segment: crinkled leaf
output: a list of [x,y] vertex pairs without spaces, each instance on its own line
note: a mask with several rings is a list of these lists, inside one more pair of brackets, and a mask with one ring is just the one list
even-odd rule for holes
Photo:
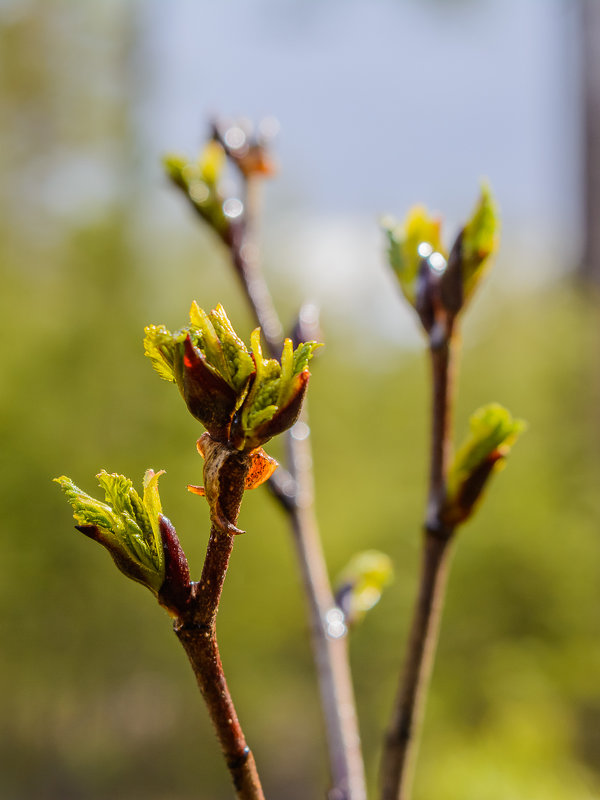
[[197,328],[200,334],[199,338],[194,343],[202,352],[205,356],[210,366],[214,368],[217,373],[229,383],[231,382],[222,345],[215,329],[209,315],[193,301],[190,311],[190,320],[192,327]]
[[158,487],[158,481],[160,477],[165,471],[161,469],[158,473],[151,469],[147,469],[144,475],[143,484],[144,489],[143,498],[143,504],[147,512],[156,542],[160,542],[161,536],[159,522],[160,517],[162,514],[162,507]]
[[[323,345],[313,341],[299,344],[295,351],[291,352],[292,345],[291,340],[286,339],[281,359],[282,369],[278,401],[279,407],[284,408],[291,400],[300,387],[299,376],[307,367],[316,349]],[[286,355],[286,346],[289,352]]]
[[154,369],[162,379],[172,382],[176,382],[176,362],[181,353],[180,345],[185,339],[185,332],[172,333],[163,325],[150,325],[145,328],[144,348],[145,354],[150,360]]
[[415,206],[409,212],[404,222],[396,225],[384,223],[384,230],[388,238],[388,256],[390,264],[400,283],[403,293],[412,306],[416,306],[417,296],[417,282],[421,261],[424,255],[419,253],[419,247],[424,244],[431,248],[430,252],[439,252],[446,255],[441,242],[441,222],[438,218],[432,217],[424,206]]
[[256,372],[254,380],[243,406],[242,418],[244,427],[247,431],[271,418],[276,413],[279,394],[281,371],[281,365],[274,359],[265,359],[263,355],[260,340],[260,329],[256,328],[251,335],[251,343]]
[[483,183],[477,205],[470,219],[463,230],[461,243],[463,294],[465,301],[469,298],[491,263],[491,257],[497,250],[499,239],[499,219],[496,205],[488,185]]
[[307,365],[315,349],[320,345],[316,342],[300,343],[294,352],[291,339],[285,339],[280,363],[273,359],[268,359],[263,356],[260,340],[260,329],[256,329],[251,336],[251,344],[256,373],[239,413],[235,418],[232,427],[232,437],[236,447],[250,449],[263,444],[271,438],[292,426],[298,417],[309,376]]
[[53,480],[60,485],[68,501],[72,505],[74,519],[80,525],[89,525],[111,530],[118,527],[120,523],[112,508],[105,503],[89,496],[78,487],[67,476],[61,476]]
[[123,475],[110,474],[103,470],[97,475],[100,486],[104,490],[106,502],[102,502],[85,493],[65,476],[55,479],[63,490],[73,509],[75,520],[82,529],[95,529],[95,534],[85,531],[108,549],[117,565],[127,576],[143,583],[155,592],[159,591],[164,579],[164,556],[159,525],[160,501],[156,484],[160,473],[151,475],[148,480],[148,492],[143,499],[133,488],[132,482]]
[[246,386],[248,379],[255,369],[254,363],[244,343],[234,330],[228,318],[222,305],[218,304],[216,308],[209,313],[210,320],[220,342],[230,383],[239,392]]
[[343,609],[350,622],[358,621],[380,600],[383,590],[393,579],[393,568],[391,560],[387,555],[375,550],[370,550],[359,553],[354,556],[340,575],[337,582],[338,588],[336,592]]

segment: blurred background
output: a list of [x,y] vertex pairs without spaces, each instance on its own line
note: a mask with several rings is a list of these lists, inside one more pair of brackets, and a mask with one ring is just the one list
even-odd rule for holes
[[[197,577],[209,531],[206,505],[184,490],[187,482],[200,483],[199,430],[174,388],[156,378],[141,348],[144,324],[183,325],[192,298],[208,309],[220,301],[246,339],[252,326],[223,251],[165,180],[159,160],[167,150],[196,153],[212,114],[278,117],[280,177],[266,188],[262,232],[266,273],[286,322],[306,299],[320,304],[326,346],[314,367],[310,395],[319,519],[332,576],[359,550],[378,547],[394,558],[396,581],[351,638],[352,658],[370,783],[375,788],[379,746],[397,681],[416,584],[426,476],[428,376],[417,326],[385,265],[379,219],[386,212],[401,218],[416,201],[444,213],[449,242],[475,202],[481,177],[489,177],[503,214],[503,245],[494,272],[466,319],[456,422],[460,438],[475,407],[496,399],[531,425],[474,520],[461,533],[456,550],[417,774],[415,800],[587,800],[600,797],[600,582],[598,378],[600,74],[598,0],[288,0],[69,2],[65,0],[0,0],[0,303],[2,319],[0,405],[2,548],[0,571],[0,797],[8,799],[218,800],[231,797],[229,782],[188,665],[164,614],[141,587],[125,580],[102,550],[73,530],[71,513],[51,478],[65,473],[91,493],[101,467],[140,480],[146,467],[167,469],[160,491]],[[297,571],[285,519],[264,489],[245,497],[241,525],[250,532],[237,543],[218,622],[225,670],[269,797],[296,800],[322,797],[326,773],[322,728]]]

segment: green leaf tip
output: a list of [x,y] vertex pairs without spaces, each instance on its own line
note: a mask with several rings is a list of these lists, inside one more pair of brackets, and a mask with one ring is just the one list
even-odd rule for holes
[[207,315],[194,300],[190,310],[190,320],[192,332],[197,336],[192,335],[192,341],[204,354],[210,366],[237,392],[242,392],[246,386],[249,377],[254,371],[254,363],[244,343],[236,333],[231,324],[221,303]]
[[385,554],[376,550],[369,550],[354,555],[337,579],[336,599],[350,625],[363,619],[366,613],[378,603],[382,595],[384,588],[392,582],[394,573],[391,559]]
[[509,411],[497,403],[492,403],[477,410],[470,418],[470,434],[458,450],[448,473],[444,517],[449,524],[454,525],[464,521],[471,515],[491,474],[504,466],[505,461],[518,437],[527,427],[523,420],[513,418]]
[[160,377],[176,383],[190,411],[217,441],[230,442],[236,449],[248,451],[262,445],[272,437],[293,425],[299,413],[309,376],[308,365],[319,342],[300,343],[294,351],[291,340],[285,339],[280,362],[263,356],[260,340],[260,328],[251,333],[251,352],[235,331],[221,304],[207,314],[195,301],[190,308],[190,324],[173,334],[162,325],[150,325],[145,330],[144,350]]
[[464,302],[468,300],[491,264],[492,257],[498,249],[500,224],[497,207],[488,183],[483,181],[478,202],[469,220],[463,229],[461,243],[463,292]]
[[165,559],[160,527],[162,509],[158,492],[158,480],[163,471],[157,473],[148,469],[145,475],[143,497],[133,487],[132,481],[122,475],[102,471],[96,476],[105,496],[104,501],[97,500],[81,490],[72,480],[65,476],[54,479],[60,486],[73,509],[73,513],[78,529],[104,546],[110,553],[118,568],[128,577],[145,585],[158,595],[165,578]]
[[437,217],[432,216],[424,205],[417,205],[410,210],[403,223],[397,224],[390,220],[383,220],[383,228],[388,240],[388,256],[389,262],[399,281],[402,290],[407,300],[415,308],[417,304],[417,282],[422,259],[436,252],[446,256],[441,240],[441,220]]

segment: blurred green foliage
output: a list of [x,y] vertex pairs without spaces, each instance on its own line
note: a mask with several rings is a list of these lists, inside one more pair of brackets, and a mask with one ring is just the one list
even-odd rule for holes
[[[127,37],[68,38],[84,12],[107,26],[100,4],[73,6],[36,2],[33,14],[2,29],[2,90],[15,125],[1,132],[0,317],[2,321],[0,403],[2,546],[0,585],[0,796],[14,800],[142,800],[221,800],[231,796],[227,777],[190,669],[164,614],[148,594],[118,573],[107,554],[76,531],[53,476],[68,473],[86,491],[93,491],[100,468],[136,476],[149,467],[166,469],[160,495],[198,577],[209,528],[207,503],[185,491],[187,483],[201,483],[202,463],[194,444],[201,431],[177,394],[156,378],[142,350],[143,326],[154,320],[176,327],[194,298],[208,308],[221,301],[245,339],[253,328],[221,251],[201,233],[193,233],[193,250],[174,236],[156,250],[144,240],[153,216],[132,216],[130,185],[138,179],[130,134],[117,102],[106,111],[107,86],[127,91],[99,66],[120,63]],[[598,298],[583,295],[566,281],[533,293],[520,287],[510,296],[498,290],[498,274],[467,318],[456,420],[459,441],[473,409],[495,399],[531,424],[508,468],[493,483],[479,512],[459,535],[417,773],[416,799],[459,800],[584,800],[600,796],[600,479],[598,411]],[[319,517],[331,574],[336,575],[357,551],[375,548],[391,554],[396,580],[352,636],[352,657],[370,781],[375,784],[379,742],[396,686],[416,584],[427,465],[428,374],[422,354],[389,350],[383,366],[347,360],[349,330],[329,330],[324,308],[327,346],[315,360],[310,395]],[[240,523],[249,533],[237,540],[218,622],[223,659],[234,697],[269,797],[302,800],[321,796],[326,766],[320,715],[296,565],[286,521],[264,489],[246,495]],[[39,204],[45,159],[60,148],[97,147],[110,138],[124,166],[110,212],[66,219]],[[87,75],[72,67],[79,57],[87,59]],[[65,56],[65,38],[78,45]],[[398,296],[398,315],[410,314]]]

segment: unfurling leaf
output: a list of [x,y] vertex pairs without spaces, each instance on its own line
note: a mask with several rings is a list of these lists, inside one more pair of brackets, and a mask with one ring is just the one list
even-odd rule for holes
[[384,588],[393,580],[393,568],[391,560],[387,555],[375,550],[368,550],[355,555],[348,564],[338,578],[336,592],[336,601],[344,613],[348,623],[352,624],[361,620],[367,611],[377,604],[380,599]]
[[203,219],[223,238],[227,237],[231,223],[224,211],[223,206],[227,199],[221,192],[219,184],[225,164],[225,154],[223,148],[218,142],[211,140],[205,146],[198,160],[190,163],[185,157],[178,155],[168,155],[163,160],[165,170],[173,183],[183,191]]
[[403,292],[408,302],[416,308],[417,304],[417,288],[419,272],[422,260],[430,256],[434,253],[439,253],[445,257],[445,253],[441,241],[441,222],[439,218],[431,216],[424,206],[414,206],[408,214],[404,222],[400,224],[384,223],[384,229],[388,239],[388,256],[390,264],[398,279]]
[[454,244],[449,257],[447,267],[440,279],[440,295],[443,307],[451,316],[456,316],[466,305],[490,266],[498,246],[499,236],[499,219],[495,203],[488,185],[483,183],[477,205],[470,219],[459,234]]
[[143,584],[158,595],[165,579],[165,559],[160,525],[163,518],[157,483],[162,471],[158,473],[148,470],[144,479],[144,493],[142,498],[134,489],[131,481],[122,475],[110,474],[103,470],[96,476],[105,495],[105,502],[98,500],[79,489],[69,478],[62,476],[55,480],[61,487],[72,507],[78,530],[103,545],[110,553],[119,569],[130,578]]
[[262,445],[274,436],[292,427],[299,415],[310,374],[307,366],[315,350],[321,345],[316,342],[300,343],[295,351],[290,339],[285,339],[280,363],[274,359],[267,359],[263,356],[260,340],[260,329],[256,329],[251,335],[252,352],[256,371],[247,396],[235,416],[231,427],[231,438],[235,447],[239,449],[251,450]]
[[458,450],[448,473],[445,504],[442,516],[447,524],[453,526],[466,520],[472,513],[492,472],[501,468],[519,434],[526,429],[525,421],[513,419],[509,411],[498,404],[490,404],[477,410],[470,418],[470,435]]
[[497,249],[499,241],[499,219],[497,209],[489,186],[485,182],[482,186],[479,201],[470,219],[463,230],[461,246],[462,254],[462,273],[464,302],[468,300],[488,268]]

